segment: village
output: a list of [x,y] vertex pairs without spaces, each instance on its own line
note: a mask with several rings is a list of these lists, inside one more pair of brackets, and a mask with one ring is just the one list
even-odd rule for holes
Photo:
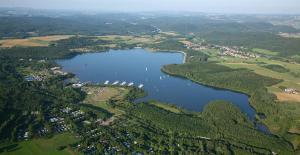
[[227,56],[237,58],[246,59],[259,58],[260,56],[256,54],[248,52],[242,51],[243,47],[239,47],[235,46],[231,47],[226,46],[214,45],[201,42],[202,43],[195,43],[188,41],[182,41],[182,42],[186,48],[191,50],[200,51],[208,49],[217,49],[220,51],[219,55],[222,56]]
[[220,55],[223,56],[228,56],[238,58],[244,59],[259,58],[260,56],[256,54],[247,52],[244,52],[242,51],[237,47],[236,46],[231,48],[226,46],[217,46],[220,50]]
[[299,91],[297,89],[291,88],[285,88],[284,91],[285,93],[290,94],[299,94]]

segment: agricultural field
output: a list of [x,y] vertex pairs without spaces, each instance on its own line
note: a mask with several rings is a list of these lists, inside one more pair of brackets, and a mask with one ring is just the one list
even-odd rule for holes
[[162,39],[165,39],[160,35],[156,35],[152,36],[148,35],[136,36],[130,36],[114,35],[107,35],[105,36],[98,36],[95,38],[102,40],[116,42],[121,42],[127,44],[137,44],[150,43],[154,43]]
[[49,46],[50,43],[55,41],[64,40],[62,39],[67,39],[73,36],[74,35],[53,35],[51,36],[46,36],[36,37],[32,37],[24,39],[8,39],[0,40],[0,47],[5,48],[9,48],[18,46],[23,47],[44,47]]
[[[281,89],[284,88],[293,88],[299,90],[300,90],[300,78],[297,76],[300,72],[300,65],[298,64],[294,64],[280,61],[276,60],[271,60],[267,58],[257,58],[259,59],[251,60],[243,60],[235,59],[235,63],[234,61],[224,61],[219,63],[219,64],[232,68],[236,69],[239,68],[246,68],[251,70],[260,75],[261,75],[274,78],[283,80],[282,82],[272,86],[268,87],[269,91],[277,95],[279,95],[278,98],[281,101],[288,101],[286,100],[300,102],[299,98],[300,94],[293,95],[289,94],[282,95],[283,90]],[[264,66],[266,66],[267,65],[277,65],[281,66],[287,70],[289,70],[285,72],[281,72],[275,71]]]
[[263,49],[255,48],[251,50],[254,52],[260,54],[274,56],[278,55],[280,53],[272,51]]

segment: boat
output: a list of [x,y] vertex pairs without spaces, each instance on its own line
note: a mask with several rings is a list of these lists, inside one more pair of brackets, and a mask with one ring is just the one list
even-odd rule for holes
[[112,85],[115,85],[119,83],[119,81],[115,81]]
[[141,84],[137,87],[139,88],[143,88],[143,86],[145,85]]
[[107,81],[105,81],[104,85],[105,83],[105,85],[109,84],[109,83],[108,79]]
[[131,86],[135,83],[131,82],[127,85],[130,86]]
[[123,81],[120,85],[122,86],[126,84],[125,80],[124,83]]

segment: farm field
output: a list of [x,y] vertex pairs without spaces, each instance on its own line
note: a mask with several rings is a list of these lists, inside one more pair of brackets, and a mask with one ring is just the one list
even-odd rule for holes
[[73,36],[74,35],[52,35],[50,36],[32,37],[24,39],[8,39],[0,40],[0,47],[5,48],[18,47],[16,46],[27,47],[43,47],[48,46],[51,42],[55,41],[64,40],[62,39],[67,39]]
[[[236,61],[225,61],[218,63],[220,64],[228,67],[237,69],[238,68],[246,68],[251,70],[260,75],[261,75],[274,78],[283,80],[282,82],[277,84],[270,87],[268,87],[269,91],[277,95],[278,95],[282,93],[283,92],[282,88],[293,88],[299,90],[300,90],[300,78],[297,76],[300,72],[300,66],[299,64],[295,64],[283,62],[282,61],[272,60],[265,58],[257,58],[259,59],[251,60],[247,60],[233,59]],[[283,67],[290,71],[287,72],[277,72],[268,68],[264,67],[266,65],[278,65]],[[300,102],[299,97],[300,97],[299,93],[298,95],[292,95],[295,97],[289,97],[288,101],[293,101]],[[286,99],[284,99],[281,94],[279,98],[279,100],[282,101],[286,101]]]

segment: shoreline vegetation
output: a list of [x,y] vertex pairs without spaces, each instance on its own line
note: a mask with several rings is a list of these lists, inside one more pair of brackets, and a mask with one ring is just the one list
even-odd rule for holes
[[[107,107],[124,111],[126,112],[117,118],[114,122],[121,122],[130,124],[128,128],[132,128],[137,124],[132,122],[139,122],[138,128],[144,132],[151,133],[154,139],[158,135],[151,130],[155,129],[168,137],[178,137],[178,141],[187,137],[191,138],[190,135],[199,136],[203,138],[193,139],[199,142],[200,147],[204,146],[203,150],[211,151],[222,150],[221,152],[229,149],[233,152],[237,152],[244,153],[250,150],[254,153],[270,154],[274,153],[283,154],[293,154],[298,147],[297,140],[298,137],[289,139],[290,135],[286,133],[287,127],[276,131],[274,128],[280,128],[281,123],[286,122],[288,117],[287,114],[280,112],[286,107],[279,107],[274,103],[275,99],[265,88],[275,84],[280,83],[280,80],[264,77],[256,74],[246,69],[233,69],[210,62],[197,62],[189,61],[192,51],[187,51],[178,45],[170,46],[168,41],[167,46],[155,51],[162,52],[167,51],[183,53],[185,59],[183,64],[163,66],[162,71],[167,73],[173,76],[177,76],[191,80],[198,83],[214,87],[243,93],[249,95],[249,103],[254,108],[257,113],[266,115],[266,119],[257,118],[269,128],[277,136],[272,136],[266,135],[257,131],[252,123],[241,113],[239,109],[232,105],[221,101],[207,104],[207,108],[200,113],[186,113],[178,108],[158,103],[134,105],[130,104],[130,100],[140,95],[134,95],[128,96],[126,101],[120,101],[108,100]],[[29,51],[30,54],[24,54],[24,48],[19,48],[1,49],[0,54],[3,54],[5,58],[13,59],[22,64],[14,65],[19,67],[25,64],[29,66],[39,64],[28,60],[33,59],[36,61],[49,56],[50,64],[39,68],[49,68],[49,66],[58,65],[51,61],[60,58],[68,58],[84,52],[72,52],[68,49],[82,48],[82,45],[100,52],[109,50],[111,48],[91,48],[98,44],[106,44],[115,43],[120,44],[127,41],[117,41],[113,40],[107,41],[100,40],[92,41],[86,38],[75,37],[64,40],[56,41],[57,46],[53,49],[41,48],[37,48],[40,50],[34,51],[34,47],[25,49],[25,51]],[[82,99],[81,95],[76,94],[78,92],[68,88],[71,94],[66,96],[68,102],[63,104],[68,106],[68,103],[76,103]],[[101,118],[107,119],[112,113],[102,106]],[[115,49],[119,49],[141,47],[134,44],[123,44]],[[148,48],[154,46],[159,46],[153,50],[163,46],[164,42],[159,45],[153,43],[149,45],[144,43],[141,48]],[[111,126],[117,131],[125,127],[114,124]],[[84,107],[96,113],[100,113],[92,107]],[[151,131],[141,127],[146,125],[143,123],[150,125]],[[84,134],[85,129],[75,128]],[[220,83],[222,80],[228,82],[223,85]],[[58,79],[53,79],[52,83],[56,83]],[[274,116],[282,114],[281,118]],[[19,60],[26,59],[26,63]],[[9,54],[17,54],[14,56],[9,56]],[[48,55],[42,55],[49,51]],[[76,96],[76,99],[72,99],[72,96]],[[59,92],[54,94],[60,96]],[[157,138],[152,141],[159,141]],[[293,123],[297,120],[293,118]],[[8,64],[13,63],[5,61]],[[235,82],[241,81],[241,84]],[[203,139],[204,136],[209,139]],[[294,140],[295,144],[290,142]],[[201,53],[200,60],[203,56]],[[160,116],[159,120],[156,116]],[[247,84],[250,80],[252,82]],[[128,119],[129,122],[124,121]],[[252,83],[254,81],[258,83]],[[298,132],[296,127],[296,133]]]

